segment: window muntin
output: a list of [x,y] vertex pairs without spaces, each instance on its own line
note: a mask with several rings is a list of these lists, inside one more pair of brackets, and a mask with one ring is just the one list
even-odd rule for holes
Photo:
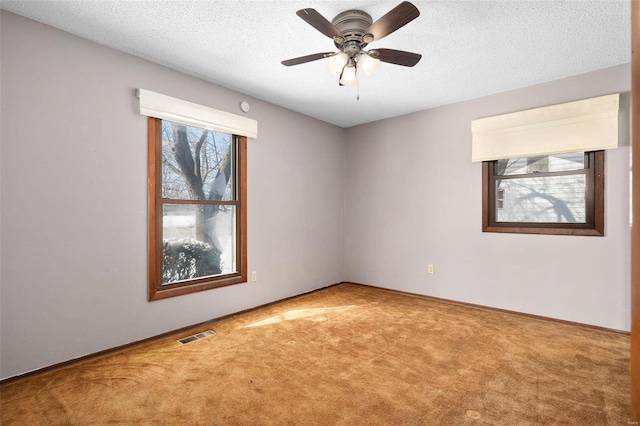
[[150,234],[149,299],[154,300],[246,281],[246,138],[213,131],[158,119],[150,118],[149,134],[150,216]]
[[604,235],[604,151],[559,154],[488,161],[483,163],[483,232],[507,232],[530,233],[596,235]]

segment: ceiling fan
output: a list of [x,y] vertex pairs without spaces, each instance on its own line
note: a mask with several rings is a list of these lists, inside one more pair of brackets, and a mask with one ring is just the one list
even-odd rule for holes
[[327,58],[327,67],[330,72],[339,77],[339,86],[352,86],[356,84],[356,73],[359,68],[368,78],[377,70],[381,62],[385,62],[403,66],[412,67],[420,61],[422,55],[410,52],[391,49],[372,49],[367,51],[363,50],[369,43],[379,40],[402,27],[418,17],[420,13],[416,7],[408,1],[404,1],[374,22],[371,16],[362,10],[348,10],[339,14],[330,22],[314,9],[310,8],[300,10],[295,13],[306,22],[325,35],[333,40],[338,52],[326,52],[313,54],[282,61],[282,65],[289,66],[297,65],[321,59]]

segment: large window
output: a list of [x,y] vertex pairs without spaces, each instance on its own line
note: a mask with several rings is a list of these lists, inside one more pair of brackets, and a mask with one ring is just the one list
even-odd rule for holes
[[247,281],[246,250],[246,137],[228,134],[149,117],[149,300],[155,300]]
[[483,232],[501,232],[604,236],[604,151],[592,151],[503,159],[483,162]]

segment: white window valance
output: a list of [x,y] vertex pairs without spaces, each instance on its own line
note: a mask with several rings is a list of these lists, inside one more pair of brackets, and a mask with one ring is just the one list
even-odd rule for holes
[[619,93],[593,98],[474,120],[471,124],[472,130],[472,161],[476,162],[518,157],[618,148],[618,125]]
[[220,132],[245,136],[251,138],[257,138],[257,121],[234,114],[168,96],[144,89],[138,89],[137,93],[140,103],[140,114],[192,126],[204,128]]

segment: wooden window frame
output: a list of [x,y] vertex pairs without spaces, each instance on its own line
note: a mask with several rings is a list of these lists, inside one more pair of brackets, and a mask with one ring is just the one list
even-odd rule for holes
[[[604,184],[605,158],[604,151],[593,151],[585,153],[585,174],[587,178],[586,187],[586,223],[543,223],[521,222],[496,222],[495,182],[497,177],[494,172],[496,161],[484,161],[482,165],[482,232],[562,235],[604,236]],[[537,173],[536,175],[542,177],[546,175],[560,175],[562,172],[552,172],[550,173]]]
[[[239,185],[236,191],[238,199],[234,201],[221,201],[216,203],[236,206],[236,232],[237,272],[213,277],[207,277],[183,281],[174,284],[162,285],[162,213],[163,201],[161,192],[162,162],[162,119],[148,117],[148,164],[149,244],[148,248],[149,264],[148,300],[153,301],[211,289],[247,282],[247,175],[246,171],[247,149],[247,140],[245,136],[232,135],[235,147],[236,168],[235,185]],[[172,204],[181,200],[170,200]],[[188,203],[194,203],[191,199]]]

